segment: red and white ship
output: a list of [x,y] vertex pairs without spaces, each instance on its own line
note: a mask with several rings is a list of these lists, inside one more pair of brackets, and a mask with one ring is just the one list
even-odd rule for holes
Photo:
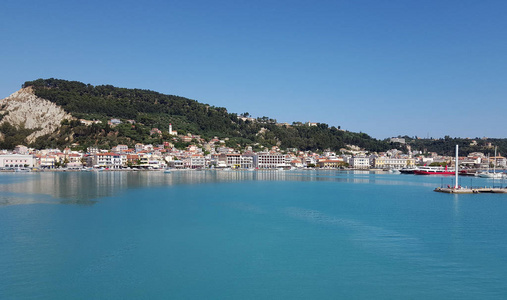
[[419,175],[455,175],[455,171],[448,171],[447,166],[446,165],[445,168],[439,167],[421,167],[418,169],[414,170],[414,174]]

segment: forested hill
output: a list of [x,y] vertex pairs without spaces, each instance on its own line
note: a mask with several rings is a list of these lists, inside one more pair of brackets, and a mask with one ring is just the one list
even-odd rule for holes
[[444,138],[434,139],[420,139],[412,138],[408,136],[403,137],[413,150],[418,150],[425,153],[434,152],[443,155],[453,156],[455,153],[455,146],[459,145],[459,155],[463,156],[473,152],[480,152],[494,156],[495,152],[495,146],[497,149],[497,154],[503,156],[507,155],[507,139],[503,138],[478,138],[473,139],[465,138],[452,138],[446,135]]
[[[277,124],[275,120],[265,117],[249,120],[245,120],[221,107],[215,107],[182,97],[163,94],[148,90],[120,88],[109,85],[95,86],[79,82],[56,79],[40,79],[24,82],[23,87],[32,87],[36,96],[46,99],[58,105],[78,119],[101,120],[101,124],[86,126],[76,121],[62,123],[62,128],[55,134],[38,139],[34,146],[38,147],[51,146],[62,147],[72,143],[78,143],[83,147],[93,144],[104,147],[110,147],[117,144],[156,143],[169,138],[166,132],[169,124],[173,123],[173,127],[180,134],[192,133],[208,140],[213,137],[228,138],[228,146],[240,148],[249,145],[260,145],[268,147],[277,145],[281,148],[297,148],[301,150],[321,150],[328,149],[337,150],[348,145],[356,145],[371,151],[384,151],[395,147],[391,143],[374,139],[364,133],[355,133],[346,131],[320,123],[315,126],[306,126],[296,122],[289,126]],[[107,119],[118,118],[124,122],[114,127],[107,125]],[[161,136],[150,136],[149,132],[151,128],[158,128],[164,132]],[[128,120],[136,121],[134,125],[126,122]]]
[[60,106],[66,111],[78,118],[93,119],[107,119],[114,118],[134,120],[147,126],[166,128],[171,121],[181,130],[190,131],[194,133],[219,134],[232,134],[233,126],[229,125],[238,118],[234,115],[227,113],[226,109],[202,104],[194,100],[171,95],[166,95],[147,90],[119,88],[109,85],[94,86],[75,81],[70,81],[55,79],[37,79],[39,80],[24,82],[23,87],[33,87],[37,96],[48,100]]

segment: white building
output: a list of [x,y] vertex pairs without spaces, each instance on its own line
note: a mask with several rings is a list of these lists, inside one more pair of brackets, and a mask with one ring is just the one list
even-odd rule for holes
[[82,160],[82,155],[78,153],[71,153],[66,156],[67,162],[68,160],[67,167],[68,168],[70,169],[75,168],[81,168],[83,167]]
[[253,162],[254,160],[252,156],[244,156],[240,154],[223,154],[221,155],[220,156],[219,161],[223,161],[227,167],[246,169],[254,168],[253,167]]
[[89,156],[90,161],[89,165],[95,167],[101,167],[113,169],[118,169],[122,168],[124,163],[120,154],[113,153],[107,152],[109,153],[97,153],[93,155]]
[[171,168],[175,168],[180,169],[184,168],[184,162],[181,160],[172,160],[168,162],[169,167]]
[[205,157],[199,155],[195,155],[190,158],[190,168],[194,169],[198,169],[205,168],[206,166],[206,161]]
[[39,154],[41,155],[37,155],[37,166],[44,169],[50,169],[55,168],[55,167],[57,160],[57,159],[56,155],[52,154]]
[[26,155],[30,152],[29,151],[28,147],[27,147],[23,145],[17,145],[14,149],[14,153],[25,155]]
[[6,154],[4,155],[0,155],[0,168],[9,168],[30,167],[30,168],[35,166],[34,165],[35,161],[33,156],[32,155],[10,154]]
[[114,118],[112,119],[109,120],[111,121],[107,122],[111,125],[117,125],[122,123],[123,122],[119,119]]
[[169,135],[177,136],[178,135],[177,131],[173,130],[172,125],[173,124],[169,124]]
[[255,168],[264,169],[272,169],[279,168],[287,165],[285,163],[285,156],[280,154],[260,153],[259,153],[253,156],[253,165]]
[[369,169],[370,167],[370,159],[369,157],[355,156],[356,157],[351,157],[349,160],[349,166],[355,169]]
[[421,165],[428,165],[434,162],[434,158],[432,157],[419,157],[419,162],[417,162]]
[[128,146],[126,145],[116,145],[118,146],[113,147],[111,151],[116,153],[120,153],[124,152],[128,150]]
[[94,154],[100,152],[98,148],[99,147],[88,147],[87,149],[87,153],[92,154]]
[[143,168],[152,169],[158,169],[163,168],[166,166],[165,159],[159,156],[151,154],[146,153],[143,153],[139,154],[139,166]]
[[506,168],[507,166],[507,162],[506,158],[501,156],[496,156],[498,157],[491,157],[490,160],[491,164],[496,164],[496,167]]
[[135,146],[135,152],[137,153],[143,151],[145,146],[143,145],[145,144],[137,143]]
[[301,158],[303,167],[310,165],[316,165],[318,161],[317,160],[315,157],[311,156],[306,156]]
[[406,142],[405,138],[402,138],[394,137],[390,139],[390,142],[394,143],[398,143],[405,144]]

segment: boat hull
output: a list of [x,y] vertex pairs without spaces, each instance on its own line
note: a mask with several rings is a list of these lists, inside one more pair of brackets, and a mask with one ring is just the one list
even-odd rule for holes
[[419,170],[415,170],[414,173],[416,175],[455,175],[455,172],[453,171],[429,171]]
[[488,178],[499,179],[503,178],[503,174],[501,173],[482,173],[477,175],[479,176],[477,177]]

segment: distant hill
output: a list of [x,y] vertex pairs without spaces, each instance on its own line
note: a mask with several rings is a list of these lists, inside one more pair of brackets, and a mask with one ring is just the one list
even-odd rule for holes
[[[82,147],[93,145],[106,148],[121,144],[133,145],[138,142],[155,144],[172,138],[167,133],[168,124],[172,123],[173,127],[180,134],[192,133],[208,140],[214,137],[227,138],[227,146],[238,148],[242,148],[248,145],[269,147],[276,146],[283,148],[297,148],[301,150],[338,150],[348,145],[355,145],[371,151],[385,151],[398,145],[372,138],[366,134],[346,131],[320,123],[315,126],[307,126],[300,123],[289,125],[282,125],[267,117],[257,118],[238,118],[237,114],[229,113],[226,108],[213,106],[179,96],[167,95],[148,90],[120,88],[109,85],[95,86],[79,82],[56,79],[40,79],[26,82],[21,86],[27,98],[31,94],[42,102],[50,101],[69,115],[58,117],[61,125],[35,139],[20,140],[23,134],[17,132],[18,140],[7,143],[4,138],[2,148],[11,148],[13,143],[28,143],[35,148],[52,147],[63,147],[78,143]],[[3,109],[4,121],[2,127],[13,125],[17,131],[32,131],[27,136],[40,129],[27,126],[26,122],[9,123],[6,116],[12,112]],[[98,124],[84,125],[77,119],[100,120]],[[106,123],[112,118],[120,119],[122,123],[112,127]],[[164,132],[160,135],[150,135],[151,128],[157,128]],[[9,97],[1,101],[2,108],[8,109]],[[13,128],[7,128],[11,136]],[[48,116],[54,113],[47,112]]]
[[455,145],[459,145],[459,155],[462,156],[475,152],[481,152],[485,154],[490,154],[491,158],[494,156],[495,146],[497,147],[497,155],[507,155],[507,139],[503,138],[478,138],[473,139],[465,138],[452,138],[448,136],[437,139],[418,139],[404,136],[407,144],[411,146],[412,150],[419,150],[426,153],[433,152],[443,155],[453,156],[455,153]]

